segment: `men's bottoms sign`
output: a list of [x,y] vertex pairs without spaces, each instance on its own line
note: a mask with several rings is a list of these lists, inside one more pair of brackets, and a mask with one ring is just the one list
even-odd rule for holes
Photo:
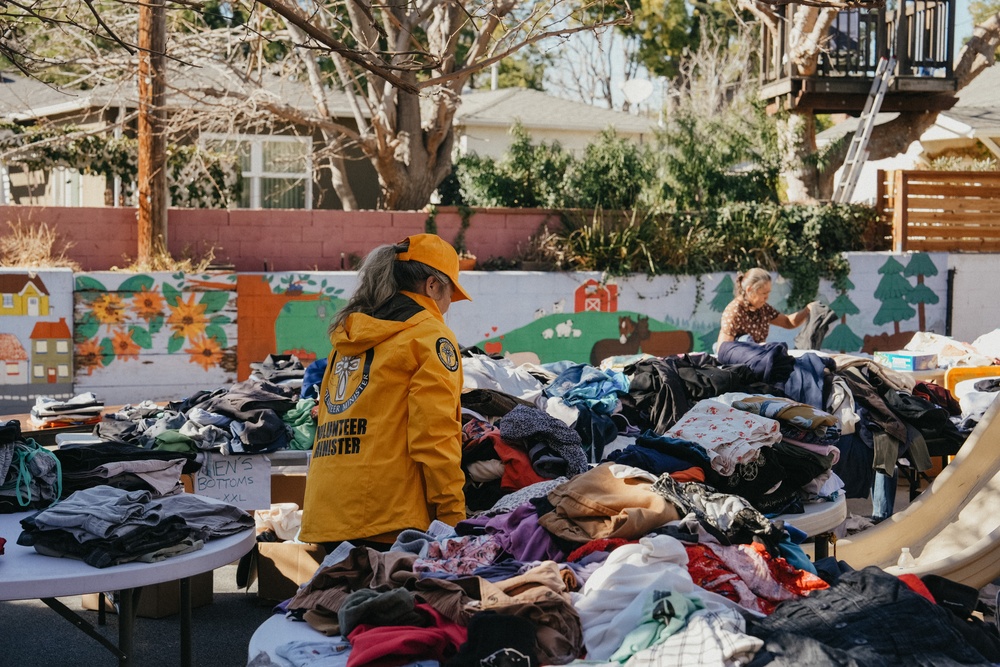
[[194,493],[214,498],[246,510],[270,509],[271,462],[265,455],[233,455],[207,454],[202,468],[194,476]]

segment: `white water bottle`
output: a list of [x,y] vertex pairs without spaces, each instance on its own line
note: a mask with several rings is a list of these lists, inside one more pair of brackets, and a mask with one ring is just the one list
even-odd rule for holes
[[902,547],[901,553],[897,562],[897,566],[901,569],[910,569],[916,566],[916,562],[908,547]]

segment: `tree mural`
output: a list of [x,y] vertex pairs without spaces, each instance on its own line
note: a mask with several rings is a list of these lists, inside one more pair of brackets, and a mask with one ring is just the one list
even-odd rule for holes
[[725,274],[718,286],[714,290],[715,296],[709,305],[714,312],[723,312],[728,304],[731,302],[734,296],[734,284],[730,274]]
[[[723,277],[719,284],[714,290],[715,296],[709,304],[710,309],[715,312],[723,312],[734,296],[734,283],[731,276],[727,272]],[[718,339],[721,328],[722,327],[718,326],[700,337],[703,347],[708,350],[712,350],[713,345]]]
[[874,324],[881,325],[893,323],[895,335],[900,333],[900,322],[911,318],[917,313],[907,302],[909,296],[913,289],[910,283],[902,274],[904,268],[894,257],[889,257],[885,263],[877,272],[883,275],[874,293],[874,297],[883,303],[873,319]]
[[937,268],[928,254],[922,252],[913,254],[902,274],[908,278],[913,276],[917,277],[917,283],[905,298],[911,304],[917,305],[919,331],[926,331],[925,304],[938,304],[939,296],[924,283],[924,276],[930,277],[938,274]]
[[855,352],[861,349],[863,342],[846,323],[846,316],[851,315],[856,315],[861,312],[848,295],[848,291],[853,290],[856,286],[846,277],[839,286],[839,294],[829,306],[840,319],[840,323],[824,338],[822,348],[843,352]]

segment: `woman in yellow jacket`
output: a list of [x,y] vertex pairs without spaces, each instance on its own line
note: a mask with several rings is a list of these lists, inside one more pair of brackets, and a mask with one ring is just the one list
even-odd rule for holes
[[435,518],[453,526],[465,517],[461,455],[460,395],[462,387],[461,361],[453,332],[446,326],[443,316],[452,302],[470,298],[458,282],[459,260],[451,245],[434,234],[417,234],[397,244],[377,247],[367,256],[359,272],[358,288],[330,326],[332,349],[320,391],[317,432],[307,479],[300,540],[331,545],[344,541],[387,550],[401,531],[410,527],[425,530]]

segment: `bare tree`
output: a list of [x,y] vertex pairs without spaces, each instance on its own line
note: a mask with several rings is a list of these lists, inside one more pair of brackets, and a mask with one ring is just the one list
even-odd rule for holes
[[615,83],[633,78],[640,73],[640,67],[634,56],[638,47],[636,39],[625,36],[614,30],[607,29],[579,38],[566,40],[559,46],[560,68],[548,74],[550,86],[572,98],[590,104],[628,110],[628,103],[619,96],[615,97]]
[[475,73],[526,46],[551,37],[567,36],[630,20],[630,12],[626,3],[615,6],[612,0],[599,0],[607,7],[606,20],[588,20],[582,11],[591,5],[561,0],[546,0],[529,4],[511,0],[431,0],[374,4],[366,0],[352,0],[346,3],[296,2],[289,0],[260,0],[286,23],[294,48],[311,50],[331,58],[338,82],[353,103],[355,129],[339,126],[340,133],[359,147],[378,173],[384,209],[414,209],[424,206],[439,183],[450,173],[454,135],[453,122],[464,86]]
[[[182,91],[205,106],[203,112],[240,105],[240,119],[268,112],[277,121],[319,130],[327,141],[326,165],[330,170],[340,199],[350,208],[354,200],[343,172],[344,149],[353,145],[370,161],[379,176],[383,208],[410,209],[425,206],[435,188],[450,172],[454,136],[453,123],[462,91],[472,75],[524,47],[551,37],[564,37],[631,20],[627,0],[542,0],[530,3],[513,0],[398,0],[381,5],[365,0],[247,0],[228,4],[249,18],[243,25],[214,30],[177,30],[179,19],[172,19],[167,59],[227,70],[228,84]],[[59,66],[61,81],[72,86],[126,78],[135,70],[135,2],[110,0],[98,5],[67,0],[36,0],[28,4],[5,3],[0,26],[8,29],[2,47],[26,67]],[[277,63],[268,58],[269,43],[287,45],[297,54],[295,76],[308,81],[314,93],[314,110],[303,110],[253,87],[267,76],[289,76],[288,61]],[[354,109],[350,125],[332,116],[324,104],[324,90],[332,84],[347,92]],[[48,24],[73,48],[49,58],[50,48],[23,26]],[[204,9],[207,3],[177,0],[169,4],[173,14]],[[334,75],[325,74],[317,61],[332,63]],[[172,114],[171,132],[181,131]],[[603,12],[591,12],[596,3],[605,8]]]

